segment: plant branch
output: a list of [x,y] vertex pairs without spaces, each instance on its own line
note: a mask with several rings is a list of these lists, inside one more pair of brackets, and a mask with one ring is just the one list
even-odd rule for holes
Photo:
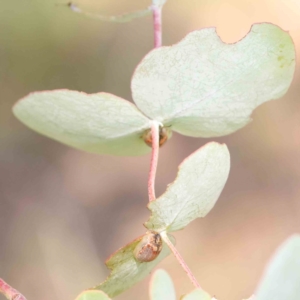
[[154,47],[157,48],[162,46],[162,6],[157,5],[153,5],[152,8],[153,14],[154,32]]
[[20,293],[9,285],[3,280],[0,277],[0,293],[4,294],[8,300],[26,300],[26,298]]
[[157,168],[159,153],[159,128],[160,124],[156,121],[152,121],[151,131],[152,149],[149,175],[148,184],[148,188],[149,202],[150,202],[156,199],[155,192],[155,180]]
[[179,263],[187,274],[192,283],[196,288],[201,289],[202,289],[200,285],[197,281],[196,279],[182,257],[168,237],[166,232],[160,232],[161,236],[164,241],[168,246],[175,256]]

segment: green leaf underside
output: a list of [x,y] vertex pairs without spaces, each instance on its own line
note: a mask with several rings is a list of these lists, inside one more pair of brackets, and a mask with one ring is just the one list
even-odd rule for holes
[[226,146],[213,142],[207,144],[195,152],[183,161],[179,167],[178,175],[174,182],[168,186],[167,191],[156,200],[149,203],[148,207],[151,212],[150,218],[145,224],[146,228],[160,232],[165,230],[168,232],[179,230],[183,228],[196,218],[203,217],[210,211],[216,202],[226,182],[230,168],[230,157],[229,152]]
[[254,24],[248,35],[235,44],[227,44],[221,41],[214,28],[207,28],[189,33],[181,42],[173,46],[155,49],[148,54],[137,67],[132,79],[132,92],[134,101],[142,112],[151,118],[161,122],[173,130],[185,135],[197,137],[206,137],[227,135],[246,125],[250,120],[250,115],[255,108],[266,101],[279,98],[285,94],[292,80],[295,67],[295,49],[290,35],[278,27],[268,23]]
[[202,290],[197,289],[186,295],[181,298],[181,300],[210,300],[212,299],[210,295],[204,291]]
[[282,245],[280,247],[275,254],[266,270],[262,280],[257,290],[255,300],[300,300],[300,235],[295,235],[290,238]]
[[173,282],[167,272],[161,269],[159,269],[155,271],[155,272],[152,276],[150,284],[150,300],[176,300],[176,295]]
[[[155,260],[150,262],[144,262],[142,263],[135,260],[133,253],[133,251],[142,238],[142,236],[129,244],[120,249],[109,258],[106,263],[107,267],[111,270],[110,274],[104,282],[93,288],[98,289],[103,291],[111,297],[114,297],[133,286],[138,282],[145,278],[153,269],[153,268],[167,256],[170,254],[170,250],[166,244],[164,244],[161,252]],[[174,238],[171,236],[169,236],[172,242],[174,243]]]
[[85,151],[103,154],[124,155],[140,155],[150,152],[151,148],[147,146],[141,137],[144,131],[151,127],[150,120],[143,115],[134,105],[123,99],[108,93],[86,94],[81,92],[64,90],[49,91],[37,92],[30,94],[18,102],[14,107],[13,111],[16,117],[30,128],[42,134],[68,145]]
[[80,294],[75,300],[109,300],[112,299],[108,297],[104,292],[97,290],[88,290],[90,291],[85,291]]

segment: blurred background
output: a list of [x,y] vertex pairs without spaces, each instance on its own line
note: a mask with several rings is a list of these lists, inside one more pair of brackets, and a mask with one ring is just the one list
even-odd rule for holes
[[[0,276],[24,294],[28,300],[74,299],[79,292],[104,280],[108,273],[103,261],[113,252],[145,231],[142,224],[148,217],[147,204],[147,180],[150,157],[109,157],[80,152],[39,135],[25,127],[12,115],[11,108],[17,100],[33,91],[65,88],[92,93],[106,91],[131,100],[130,85],[131,76],[137,64],[153,46],[152,16],[124,24],[104,23],[73,12],[57,0],[0,0]],[[264,104],[255,111],[250,125],[227,137],[212,139],[228,144],[232,161],[230,177],[214,209],[206,218],[195,221],[184,230],[175,234],[178,248],[203,288],[221,300],[239,300],[252,294],[261,276],[265,265],[278,245],[291,234],[300,231],[300,80],[298,66],[293,83],[288,93],[282,99]],[[300,2],[295,0],[168,0],[163,13],[163,44],[168,45],[178,42],[190,31],[214,25],[225,42],[235,42],[248,32],[251,24],[257,22],[272,22],[289,31],[293,38],[298,52],[300,48]],[[183,159],[208,141],[173,134],[172,138],[161,150],[157,178],[157,195],[165,191],[166,185],[174,180],[178,166]],[[76,4],[87,11],[113,15],[144,8],[150,5],[150,0],[78,0]],[[175,282],[178,295],[189,292],[193,287],[173,256],[169,256],[160,266],[168,271]],[[149,277],[116,299],[124,300],[148,298]]]

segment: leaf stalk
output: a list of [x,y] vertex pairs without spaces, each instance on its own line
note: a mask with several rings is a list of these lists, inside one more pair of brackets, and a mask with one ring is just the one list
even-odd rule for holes
[[152,8],[153,14],[154,32],[154,47],[157,48],[162,46],[162,6],[157,5],[153,5]]
[[160,234],[165,243],[166,243],[175,256],[179,263],[187,274],[192,283],[196,288],[201,289],[202,289],[200,285],[195,277],[187,265],[182,257],[168,237],[166,232],[161,232]]
[[159,128],[160,124],[156,121],[153,121],[151,127],[152,145],[151,160],[150,165],[150,169],[148,183],[148,188],[149,202],[153,201],[156,199],[155,192],[155,181],[157,168],[159,153]]

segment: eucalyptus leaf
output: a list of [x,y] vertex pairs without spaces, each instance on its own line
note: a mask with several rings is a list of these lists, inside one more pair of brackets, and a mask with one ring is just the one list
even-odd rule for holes
[[30,128],[42,134],[73,147],[90,152],[105,154],[124,155],[140,155],[150,152],[151,148],[147,146],[142,138],[143,132],[151,127],[151,121],[147,118],[131,103],[123,99],[108,93],[87,94],[81,92],[65,90],[56,90],[31,93],[14,106],[13,111],[16,117]]
[[195,152],[183,161],[179,167],[178,175],[174,182],[168,186],[167,191],[157,199],[149,203],[148,207],[151,212],[150,218],[145,224],[146,228],[159,232],[164,231],[170,232],[179,230],[183,228],[196,218],[203,217],[212,209],[218,198],[226,182],[230,168],[230,155],[226,145],[213,142],[207,144]]
[[75,300],[111,300],[104,292],[97,290],[89,290],[81,293]]
[[[66,144],[82,150],[103,154],[122,155],[142,155],[150,151],[141,137],[151,126],[151,119],[159,122],[169,130],[173,130],[186,135],[200,137],[221,136],[234,132],[248,123],[252,112],[257,106],[269,100],[283,96],[292,81],[295,67],[295,50],[290,35],[278,27],[268,23],[253,25],[249,34],[236,44],[224,44],[217,35],[215,28],[207,28],[193,32],[176,45],[169,47],[161,47],[150,52],[142,61],[137,68],[132,79],[132,92],[135,103],[143,113],[130,103],[123,99],[107,93],[87,94],[68,90],[48,91],[32,93],[17,103],[13,109],[15,116],[32,129],[40,133]],[[165,0],[159,0],[153,4],[163,4]]]
[[[169,248],[163,243],[162,251],[161,252],[156,259],[150,262],[139,262],[134,258],[133,252],[138,243],[141,241],[142,237],[140,237],[135,240],[127,245],[123,247],[113,254],[106,262],[107,267],[111,270],[110,274],[104,282],[97,286],[92,289],[102,290],[111,297],[114,297],[133,286],[135,284],[145,278],[153,269],[157,264],[170,254]],[[174,244],[174,239],[171,235],[169,237]]]
[[209,294],[202,290],[198,289],[197,289],[182,297],[181,300],[212,300],[212,298]]
[[167,272],[161,269],[157,269],[152,276],[150,284],[150,300],[176,300],[176,295],[173,282]]
[[138,66],[132,78],[132,92],[133,98],[139,109],[152,119],[159,121],[173,130],[185,135],[197,137],[207,137],[227,135],[249,123],[252,111],[258,106],[266,101],[282,97],[286,92],[293,78],[295,67],[295,50],[293,42],[289,34],[277,26],[269,23],[254,24],[250,32],[239,42],[232,44],[225,44],[218,35],[215,28],[207,28],[192,32],[176,45],[169,47],[162,47],[151,51]]
[[266,269],[262,280],[257,290],[255,300],[300,300],[300,235],[294,235],[287,240],[277,251]]
[[136,11],[114,16],[108,16],[87,12],[86,12],[80,9],[75,3],[71,2],[68,5],[71,9],[73,12],[80,13],[87,17],[100,20],[100,21],[109,22],[124,23],[129,22],[135,19],[150,15],[151,13],[151,8],[148,8],[141,10]]

